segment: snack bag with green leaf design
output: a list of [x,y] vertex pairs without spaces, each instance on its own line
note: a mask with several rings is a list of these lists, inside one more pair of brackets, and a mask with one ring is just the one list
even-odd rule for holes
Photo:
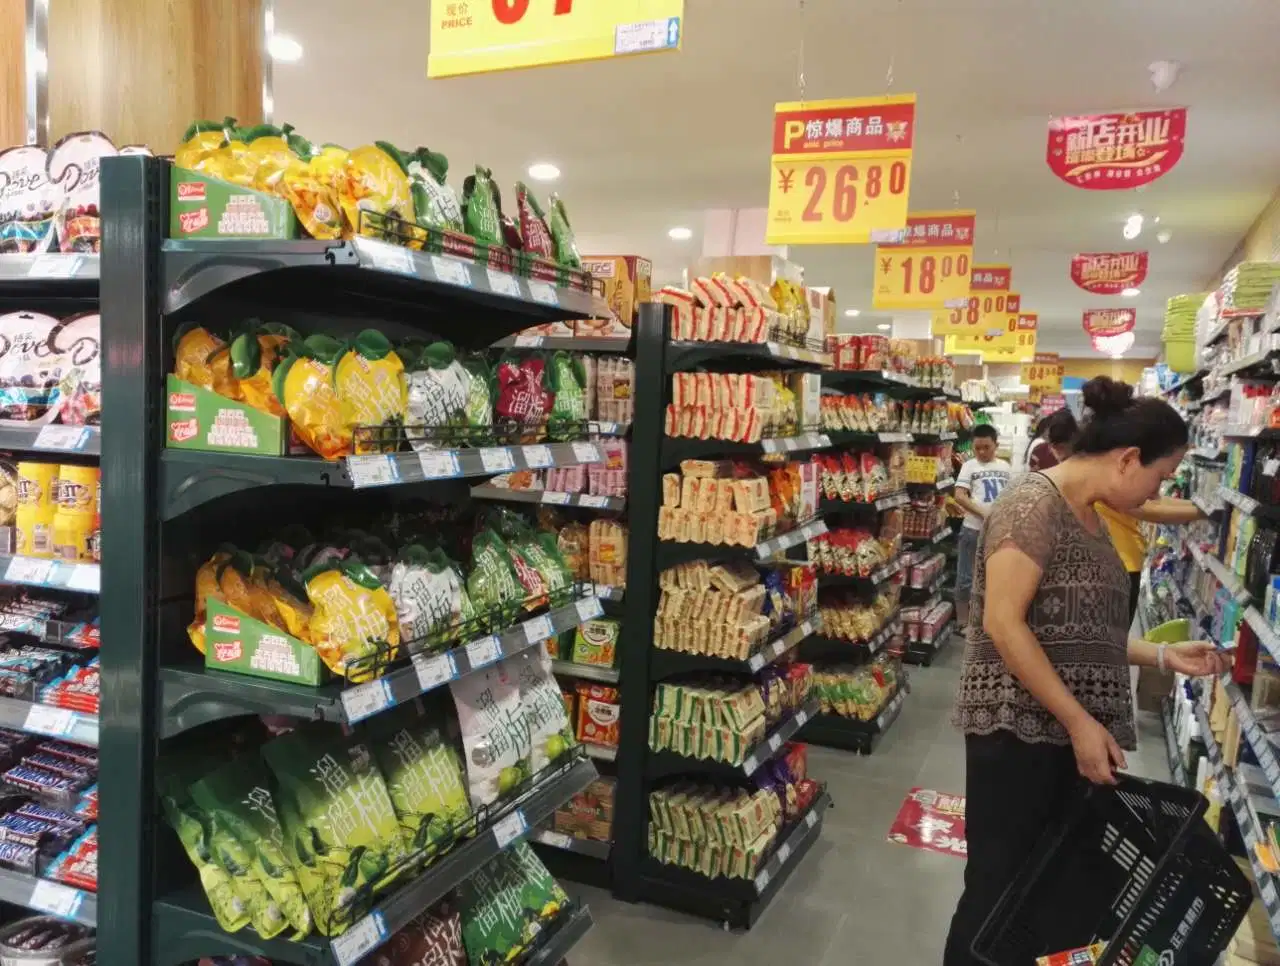
[[[399,446],[399,427],[405,423],[407,400],[404,365],[387,338],[377,330],[367,329],[359,332],[337,361],[334,372],[334,383],[345,428],[354,437],[357,453],[394,452]],[[374,430],[362,434],[361,427]],[[386,432],[380,432],[377,428],[387,428]]]
[[565,267],[577,269],[582,268],[581,256],[577,248],[575,236],[564,205],[557,195],[553,194],[550,199],[550,206],[548,216],[548,226],[555,244],[555,257],[557,262]]
[[568,905],[568,897],[526,842],[519,842],[500,854],[462,883],[458,893],[459,910],[462,920],[463,938],[471,966],[508,963],[515,960],[534,943],[539,935]]
[[452,449],[467,441],[468,406],[471,376],[458,359],[453,345],[445,340],[425,345],[418,343],[407,343],[398,350],[405,363],[407,384],[407,412],[405,420],[410,444],[417,451],[424,452],[439,448]]
[[400,640],[400,631],[394,603],[376,575],[355,556],[340,560],[329,560],[310,567],[301,577],[314,610],[310,622],[313,646],[330,670],[355,682],[368,680],[375,674],[375,660],[380,652],[384,663],[396,659]]
[[501,661],[451,682],[450,689],[456,706],[463,743],[469,792],[472,806],[477,809],[489,805],[527,780],[532,772],[529,723],[521,705],[519,687],[508,661]]
[[274,370],[272,382],[275,396],[282,404],[291,421],[293,429],[308,447],[325,459],[336,460],[353,453],[353,441],[349,425],[345,422],[334,378],[335,365],[346,350],[344,344],[326,335],[314,334],[300,341],[291,342],[287,356]]
[[464,182],[463,198],[464,230],[478,241],[487,245],[503,245],[501,203],[500,194],[489,169],[476,165],[475,174],[467,177]]
[[532,772],[536,774],[553,763],[576,745],[573,728],[568,716],[560,689],[553,678],[551,659],[544,647],[536,646],[525,650],[509,659],[517,678],[522,708],[530,727]]
[[411,181],[417,219],[420,224],[434,228],[459,232],[465,231],[462,207],[455,192],[447,181],[449,163],[447,157],[420,146],[409,158],[407,168]]
[[548,426],[548,436],[552,439],[564,440],[578,437],[587,418],[586,389],[586,373],[581,357],[565,351],[557,351],[552,355],[548,373],[549,382],[554,395]]

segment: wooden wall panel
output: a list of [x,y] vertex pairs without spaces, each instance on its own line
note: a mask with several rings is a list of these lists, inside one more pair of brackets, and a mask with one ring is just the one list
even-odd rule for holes
[[53,0],[48,18],[50,143],[75,130],[101,130],[117,144],[146,143],[157,153],[172,153],[186,127],[197,118],[237,117],[243,123],[259,123],[262,117],[263,0]]
[[26,143],[25,107],[25,32],[26,0],[0,0],[0,148]]

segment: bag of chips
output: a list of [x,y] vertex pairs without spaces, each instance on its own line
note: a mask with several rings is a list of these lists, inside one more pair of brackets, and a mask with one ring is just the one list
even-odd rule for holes
[[463,743],[470,800],[475,809],[483,808],[526,781],[532,774],[529,724],[522,710],[519,686],[506,661],[501,661],[451,682],[450,688],[456,707]]
[[471,964],[505,963],[517,959],[536,939],[546,925],[555,919],[568,904],[568,897],[527,844],[521,841],[500,854],[462,883],[457,894],[462,923],[463,938]]
[[399,444],[398,435],[383,440],[381,433],[370,438],[361,438],[356,432],[362,427],[385,427],[404,425],[407,403],[404,366],[388,339],[378,330],[367,329],[359,332],[337,361],[334,374],[335,386],[346,431],[355,435],[359,452],[395,451]]
[[369,680],[375,675],[379,658],[384,663],[392,661],[398,656],[400,633],[395,607],[389,594],[375,575],[357,558],[353,556],[340,561],[317,564],[304,573],[302,579],[314,610],[310,623],[315,650],[331,671],[354,682]]
[[291,421],[293,430],[308,447],[325,459],[336,460],[353,453],[353,441],[350,426],[343,417],[342,403],[335,385],[335,368],[346,349],[345,345],[325,335],[314,334],[299,342],[291,342],[286,356],[274,370],[272,382],[274,394],[283,406]]

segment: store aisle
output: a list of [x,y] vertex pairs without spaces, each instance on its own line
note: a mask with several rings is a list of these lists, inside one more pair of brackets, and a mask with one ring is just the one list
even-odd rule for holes
[[[872,757],[818,748],[810,749],[810,773],[826,780],[835,801],[819,841],[750,933],[727,933],[708,922],[651,906],[621,904],[599,890],[568,886],[590,904],[597,925],[575,951],[574,961],[585,966],[722,966],[776,966],[779,962],[837,966],[852,962],[939,963],[949,920],[962,882],[962,860],[886,842],[886,834],[908,790],[917,786],[960,795],[964,790],[963,742],[948,721],[959,672],[962,644],[955,638],[931,668],[910,668],[912,689],[901,716]],[[1168,780],[1158,716],[1141,715],[1141,751],[1129,756],[1132,773]]]

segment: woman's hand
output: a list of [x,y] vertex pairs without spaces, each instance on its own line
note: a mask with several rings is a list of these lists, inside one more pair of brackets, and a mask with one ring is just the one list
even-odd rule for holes
[[1193,641],[1179,644],[1167,645],[1165,652],[1165,666],[1170,670],[1190,676],[1203,676],[1216,675],[1229,670],[1232,665],[1232,657],[1230,653],[1216,649],[1212,642],[1204,641]]
[[1079,725],[1070,729],[1069,733],[1076,758],[1079,774],[1095,784],[1115,784],[1114,768],[1124,768],[1126,764],[1124,753],[1109,732],[1094,718],[1086,715]]

